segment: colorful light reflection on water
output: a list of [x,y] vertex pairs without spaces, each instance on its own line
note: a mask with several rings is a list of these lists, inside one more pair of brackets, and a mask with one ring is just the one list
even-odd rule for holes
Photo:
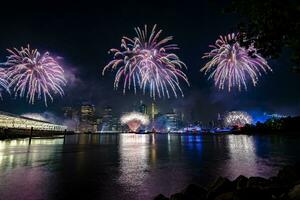
[[[192,182],[206,184],[212,181],[218,176],[225,176],[232,179],[241,174],[248,176],[263,176],[268,177],[274,175],[281,166],[299,161],[298,155],[300,138],[285,136],[257,136],[235,135],[182,135],[178,134],[158,135],[117,134],[89,135],[80,135],[68,136],[65,141],[61,139],[34,139],[29,146],[28,139],[5,141],[0,141],[0,193],[3,199],[58,199],[76,198],[95,199],[150,199],[155,195],[162,193],[166,195],[182,190],[185,186]],[[18,187],[18,193],[14,189]]]

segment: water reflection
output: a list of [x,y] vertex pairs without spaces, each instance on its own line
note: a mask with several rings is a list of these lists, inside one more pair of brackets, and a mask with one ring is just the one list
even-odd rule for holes
[[78,134],[76,135],[71,135],[66,137],[65,144],[89,144],[96,145],[113,144],[117,144],[119,139],[119,135],[117,134]]
[[202,149],[203,142],[202,140],[202,136],[189,135],[187,136],[181,136],[181,140],[186,143],[186,146],[190,149],[188,150],[192,150],[190,151],[196,153],[201,153]]
[[256,166],[257,159],[254,141],[253,136],[235,135],[228,135],[227,140],[227,146],[229,153],[228,155],[230,159],[226,160],[226,164],[224,167],[224,173],[228,176],[232,178],[236,177],[241,171],[244,175],[248,176],[250,176],[253,174],[257,174],[258,172]]
[[[130,189],[138,186],[143,184],[145,176],[147,175],[149,156],[149,148],[148,144],[150,143],[150,139],[149,135],[124,134],[120,136],[119,148],[120,156],[120,173],[119,182],[124,185]],[[153,137],[152,140],[153,142]],[[154,158],[155,160],[155,155]]]
[[[300,150],[299,138],[265,136],[263,137],[238,135],[177,135],[173,134],[163,135],[110,134],[88,135],[82,134],[78,135],[67,136],[65,141],[61,139],[33,139],[30,146],[28,139],[20,140],[0,141],[0,198],[9,199],[9,197],[16,199],[47,199],[58,196],[62,199],[68,199],[70,194],[79,198],[83,190],[87,192],[83,198],[100,199],[123,199],[127,200],[144,199],[151,199],[155,195],[161,193],[168,195],[179,191],[191,182],[206,184],[219,176],[226,176],[232,179],[241,174],[248,176],[263,176],[268,177],[274,175],[279,167],[285,164],[300,161],[297,154]],[[17,187],[18,193],[14,192]]]
[[10,200],[11,199],[47,199],[48,194],[53,188],[48,186],[52,183],[51,174],[50,172],[41,168],[33,167],[35,168],[30,168],[24,167],[26,168],[20,168],[16,169],[12,172],[1,176],[0,187],[0,199]]
[[[63,139],[32,139],[30,146],[29,143],[29,139],[23,139],[19,140],[14,140],[0,141],[0,187],[1,199],[47,199],[48,194],[53,188],[48,186],[52,183],[51,172],[47,169],[40,167],[55,162],[60,156],[60,148],[63,143]],[[16,187],[18,191],[16,192]]]
[[4,172],[11,169],[18,167],[27,166],[36,166],[40,164],[40,162],[46,161],[58,156],[53,154],[57,151],[56,147],[60,147],[63,143],[63,139],[33,139],[29,146],[29,139],[23,139],[21,140],[14,140],[0,141],[0,172]]

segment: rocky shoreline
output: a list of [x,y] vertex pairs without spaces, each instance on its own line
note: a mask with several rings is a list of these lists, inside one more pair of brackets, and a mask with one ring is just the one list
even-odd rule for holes
[[280,170],[276,176],[267,179],[260,177],[250,177],[248,178],[242,175],[241,175],[232,181],[224,177],[220,177],[211,185],[207,187],[203,187],[195,184],[191,184],[186,187],[183,191],[173,194],[169,197],[165,197],[164,195],[160,194],[153,199],[156,200],[300,200],[300,166],[286,166]]

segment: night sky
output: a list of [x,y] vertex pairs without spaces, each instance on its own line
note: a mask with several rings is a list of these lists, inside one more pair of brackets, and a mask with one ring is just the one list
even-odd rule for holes
[[56,97],[53,103],[46,108],[42,102],[31,105],[27,104],[25,99],[14,99],[5,94],[1,103],[0,110],[20,114],[28,112],[51,112],[58,113],[63,106],[77,106],[84,102],[94,103],[100,113],[105,105],[111,105],[116,113],[129,111],[134,103],[142,100],[150,104],[151,100],[147,95],[140,94],[135,95],[130,90],[124,96],[121,90],[117,91],[113,90],[114,73],[107,73],[104,78],[101,74],[102,70],[112,57],[107,53],[111,47],[120,48],[121,36],[135,37],[134,27],[146,24],[150,26],[157,24],[159,28],[163,29],[163,36],[174,36],[173,42],[178,44],[180,48],[176,53],[188,67],[187,73],[191,86],[189,87],[182,81],[181,85],[185,94],[184,98],[159,99],[155,101],[162,112],[167,112],[174,108],[178,108],[184,111],[187,116],[193,115],[196,120],[210,120],[215,118],[218,112],[222,113],[231,110],[240,110],[275,113],[290,115],[300,114],[300,75],[291,71],[292,65],[288,58],[289,51],[285,50],[280,58],[276,60],[269,60],[269,64],[273,68],[273,72],[263,76],[256,87],[249,85],[247,92],[234,91],[230,93],[226,91],[219,91],[214,88],[212,81],[207,81],[207,77],[198,70],[207,62],[200,57],[209,50],[208,45],[213,43],[220,34],[226,34],[234,31],[240,17],[235,15],[223,14],[219,11],[227,4],[216,1],[209,2],[205,1],[196,1],[192,2],[182,1],[162,1],[158,3],[151,1],[138,1],[122,2],[110,1],[106,4],[78,3],[64,3],[51,1],[51,3],[42,2],[33,4],[25,2],[17,7],[13,5],[3,7],[0,16],[1,27],[0,36],[0,59],[3,63],[8,55],[5,49],[10,48],[24,46],[28,44],[42,52],[48,51],[53,55],[62,57],[61,62],[67,73],[68,85],[65,89],[65,98]]

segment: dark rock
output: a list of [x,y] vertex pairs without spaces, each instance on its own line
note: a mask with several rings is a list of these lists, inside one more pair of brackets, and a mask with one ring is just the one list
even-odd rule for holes
[[259,188],[246,188],[239,190],[234,193],[234,195],[233,199],[236,200],[261,200],[272,200],[272,195],[267,192],[266,191]]
[[286,185],[288,184],[283,184],[278,178],[278,177],[274,176],[276,177],[272,177],[268,179],[270,183],[268,187],[265,188],[266,190],[274,196],[278,198],[279,197],[280,197],[284,194],[285,194],[290,190],[290,186]]
[[[265,200],[300,200],[300,171],[297,171],[297,167],[285,167],[279,171],[278,175],[267,179],[260,177],[252,177],[248,178],[242,175],[238,177],[232,182],[226,178],[220,176],[209,188],[208,186],[208,191],[202,187],[198,186],[194,184],[189,185],[183,192],[171,195],[170,200],[202,200],[206,199],[211,200],[258,200],[262,199]],[[168,198],[162,195],[159,195],[153,199],[156,200],[168,200]]]
[[270,194],[275,197],[277,198],[282,196],[288,192],[289,190],[289,188],[287,187],[277,186],[279,187],[271,186],[269,187],[267,187],[263,190],[267,193]]
[[232,192],[226,192],[228,193],[224,193],[216,197],[215,200],[232,200],[234,197],[234,193]]
[[161,194],[160,194],[153,199],[155,200],[168,200],[170,199]]
[[248,178],[242,175],[240,175],[240,176],[236,178],[233,182],[233,183],[235,186],[236,190],[240,190],[241,189],[246,188],[248,182]]
[[183,193],[176,193],[172,195],[171,194],[170,200],[188,200],[186,199],[185,198]]
[[292,200],[300,200],[300,184],[297,185],[296,184],[288,194],[288,197]]
[[299,179],[295,181],[294,184],[295,185],[299,185],[300,183],[300,179]]
[[226,178],[222,177],[219,177],[215,182],[210,188],[208,192],[208,199],[213,199],[219,195],[224,193],[233,191],[234,190],[234,186],[233,183]]
[[270,186],[270,184],[271,182],[267,179],[260,177],[251,177],[248,179],[247,186],[249,188],[258,188],[263,189],[269,186]]
[[194,184],[190,184],[183,192],[184,196],[184,198],[190,200],[194,200],[205,199],[207,195],[207,190],[199,186]]
[[282,184],[292,185],[296,183],[300,179],[300,175],[296,168],[297,167],[287,166],[279,170],[279,172],[277,176],[279,182]]
[[271,177],[267,180],[269,180],[271,185],[279,185],[277,186],[281,185],[277,176],[272,176],[274,177]]

